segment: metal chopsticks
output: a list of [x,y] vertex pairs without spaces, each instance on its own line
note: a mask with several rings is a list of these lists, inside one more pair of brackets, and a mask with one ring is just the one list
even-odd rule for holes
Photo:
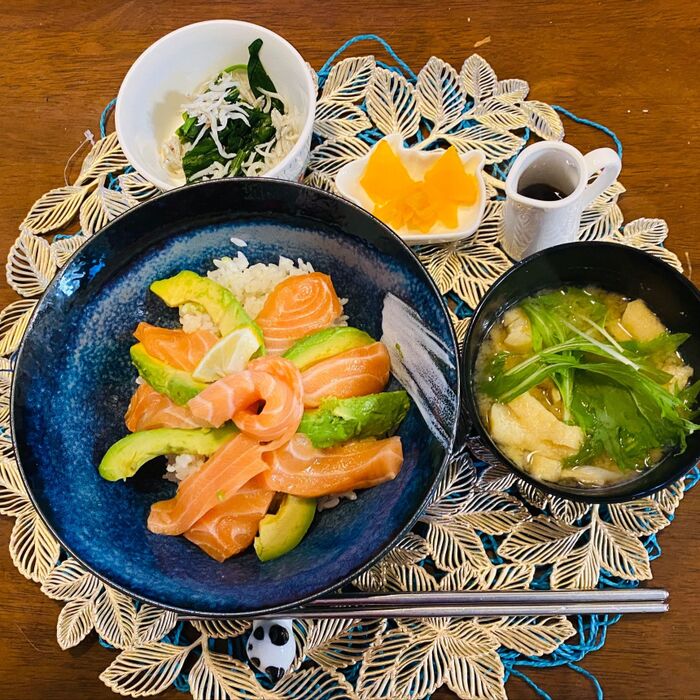
[[662,589],[612,589],[608,590],[544,591],[493,591],[388,593],[368,595],[360,593],[330,596],[312,601],[298,608],[275,613],[255,616],[263,620],[282,617],[299,618],[371,618],[507,616],[648,613],[660,613],[668,611],[668,592]]

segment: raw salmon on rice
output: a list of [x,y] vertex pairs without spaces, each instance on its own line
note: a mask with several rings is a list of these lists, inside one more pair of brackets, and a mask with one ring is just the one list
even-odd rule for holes
[[[390,362],[386,348],[380,341],[352,349],[309,366],[302,372],[281,354],[306,335],[334,325],[344,311],[329,275],[315,272],[288,277],[275,286],[265,300],[256,319],[264,338],[267,354],[249,362],[247,368],[211,383],[183,407],[142,382],[134,392],[124,419],[130,432],[162,428],[216,428],[232,420],[240,431],[179,483],[175,497],[152,504],[147,524],[151,533],[174,536],[183,535],[220,563],[250,546],[254,542],[261,520],[269,510],[276,493],[312,498],[372,487],[395,478],[404,462],[400,437],[356,441],[328,449],[315,449],[308,436],[296,433],[306,407],[315,408],[327,397],[346,398],[382,392],[389,380]],[[140,323],[134,333],[148,354],[179,371],[192,372],[220,339],[217,333],[200,329],[191,333]]]
[[297,433],[290,442],[274,451],[265,453],[262,458],[269,468],[262,477],[268,489],[301,497],[313,498],[358,489],[369,488],[395,478],[403,463],[401,439],[397,436],[381,440],[368,440],[352,442],[341,446],[323,450],[314,448],[309,437]]
[[389,354],[385,346],[380,341],[368,345],[354,348],[314,364],[302,372],[302,378],[304,390],[304,405],[311,408],[319,406],[322,400],[327,397],[346,398],[382,392],[388,383],[391,366]]
[[267,489],[259,475],[246,484],[236,493],[213,507],[188,530],[183,534],[186,538],[198,546],[207,554],[220,562],[244,550],[253,543],[258,530],[259,522],[266,515],[275,493]]
[[159,428],[181,428],[186,429],[204,427],[210,427],[207,422],[194,416],[186,406],[177,405],[168,397],[156,391],[146,383],[140,383],[130,401],[125,417],[126,426],[129,431],[134,432]]
[[188,402],[187,406],[194,416],[212,427],[219,427],[228,420],[233,420],[240,430],[263,441],[289,439],[295,433],[303,414],[303,386],[300,372],[290,361],[278,356],[265,356],[249,362],[248,369],[230,375],[211,384]]
[[278,284],[268,296],[261,311],[255,319],[263,334],[267,351],[273,354],[282,354],[297,340],[310,333],[330,326],[342,314],[342,306],[329,276],[322,273],[315,272],[307,274],[289,277]]
[[216,452],[196,471],[180,482],[176,495],[170,499],[157,502],[152,505],[147,524],[148,529],[153,533],[167,535],[179,535],[188,531],[203,517],[224,500],[238,493],[243,486],[256,476],[268,468],[261,456],[265,448],[255,439],[241,432],[224,445]]
[[143,345],[148,354],[177,369],[190,372],[194,370],[207,352],[218,342],[219,338],[209,330],[199,330],[189,333],[181,329],[171,329],[154,326],[141,321],[133,334]]

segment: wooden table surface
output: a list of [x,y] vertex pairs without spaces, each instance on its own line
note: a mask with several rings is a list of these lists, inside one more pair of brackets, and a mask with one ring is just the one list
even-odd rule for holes
[[[693,0],[665,0],[661,2],[526,2],[510,0],[391,3],[372,0],[313,0],[210,2],[204,0],[131,2],[73,0],[67,3],[8,0],[0,7],[3,46],[0,85],[2,152],[0,160],[0,249],[7,250],[29,205],[44,192],[62,184],[65,159],[78,146],[87,127],[96,132],[101,109],[115,94],[131,62],[156,38],[186,23],[213,18],[238,18],[263,24],[289,38],[316,69],[347,38],[366,31],[383,36],[416,69],[434,53],[458,67],[481,39],[492,38],[477,50],[491,63],[500,78],[517,77],[529,80],[532,98],[559,104],[615,129],[625,147],[622,180],[628,191],[620,201],[627,221],[641,216],[665,218],[671,228],[670,247],[696,268],[700,268],[700,200],[697,195],[700,155],[699,17]],[[700,540],[693,529],[700,515],[700,490],[681,503],[675,523],[659,537],[665,555],[653,564],[654,583],[671,591],[671,613],[656,617],[628,616],[610,630],[605,648],[585,658],[582,665],[598,677],[608,698],[700,698],[700,598]],[[55,643],[55,624],[59,606],[16,572],[6,551],[12,521],[0,517],[0,686],[5,700],[107,698],[111,694],[96,678],[114,656],[93,641],[65,653]],[[554,698],[595,698],[593,686],[569,668],[533,672],[533,677]],[[603,134],[567,123],[567,140],[584,150],[610,144]],[[510,698],[535,698],[535,694],[516,678],[507,685]],[[3,281],[0,291],[0,306],[9,303],[15,296]],[[167,698],[184,697],[171,690]],[[454,697],[443,690],[436,697]]]

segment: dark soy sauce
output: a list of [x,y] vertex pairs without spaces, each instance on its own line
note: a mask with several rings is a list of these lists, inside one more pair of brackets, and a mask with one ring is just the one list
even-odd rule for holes
[[565,192],[545,183],[533,183],[518,190],[518,193],[523,196],[528,198],[543,201],[556,201],[561,200],[569,196],[570,192]]

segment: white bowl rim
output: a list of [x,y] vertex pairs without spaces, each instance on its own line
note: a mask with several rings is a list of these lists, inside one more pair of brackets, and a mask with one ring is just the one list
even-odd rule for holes
[[312,69],[293,45],[283,37],[267,28],[247,21],[228,19],[212,19],[185,25],[159,38],[144,50],[132,64],[123,79],[116,99],[115,112],[115,129],[119,143],[128,161],[138,173],[161,189],[168,191],[184,185],[176,185],[153,174],[128,147],[128,139],[122,139],[123,131],[120,127],[121,121],[120,98],[129,88],[129,83],[133,80],[139,66],[147,57],[156,52],[161,45],[176,36],[194,30],[192,28],[213,25],[227,25],[231,27],[244,27],[253,28],[264,37],[273,37],[287,47],[292,55],[296,57],[303,68],[310,105],[306,118],[297,140],[287,155],[264,175],[268,177],[274,177],[301,151],[311,134],[315,117],[316,87],[311,75]]

